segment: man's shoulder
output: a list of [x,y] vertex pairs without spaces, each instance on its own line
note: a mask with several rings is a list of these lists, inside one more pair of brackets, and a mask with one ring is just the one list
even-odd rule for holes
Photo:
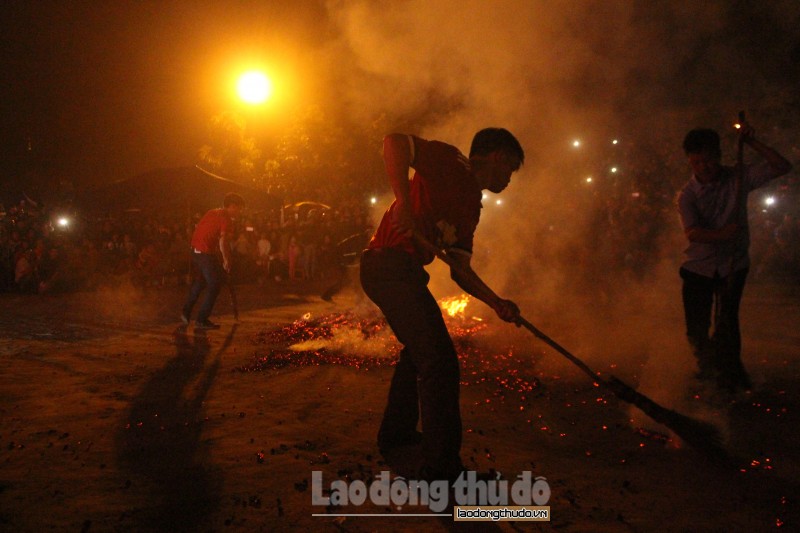
[[468,157],[463,154],[457,147],[442,141],[415,138],[416,152],[415,165],[415,169],[420,171],[424,174],[430,173],[435,174],[454,174],[458,175],[470,172],[470,163]]
[[221,208],[213,208],[206,212],[203,218],[210,220],[229,220],[229,217],[225,209]]
[[206,213],[206,216],[221,216],[226,213],[224,209],[222,208],[211,208],[213,209],[209,209]]
[[424,152],[429,152],[430,154],[443,155],[441,156],[448,155],[456,156],[462,152],[456,147],[443,141],[435,140],[430,140],[422,138],[416,136],[412,136],[417,151]]

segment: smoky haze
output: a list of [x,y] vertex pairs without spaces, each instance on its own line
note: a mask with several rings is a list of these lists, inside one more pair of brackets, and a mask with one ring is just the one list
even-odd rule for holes
[[[647,376],[635,376],[656,390],[689,374],[692,361],[684,345],[677,270],[684,244],[672,202],[676,188],[690,176],[679,147],[686,130],[702,125],[723,131],[727,157],[732,156],[732,126],[738,109],[747,109],[751,121],[767,142],[791,156],[786,131],[797,132],[794,124],[779,124],[796,86],[800,16],[800,3],[749,4],[724,2],[486,1],[410,1],[402,2],[329,2],[329,13],[342,36],[326,52],[351,64],[338,83],[353,118],[367,122],[382,114],[389,128],[447,141],[467,151],[473,132],[487,126],[502,126],[515,133],[526,150],[527,160],[497,204],[495,196],[485,201],[473,261],[479,274],[501,295],[519,302],[526,318],[547,328],[580,356],[599,366],[615,363],[634,374],[639,365],[648,362]],[[626,232],[647,231],[643,237],[610,244],[604,223],[628,208],[619,201],[642,191],[637,200],[656,206],[653,216],[618,220]],[[434,267],[433,291],[442,295],[456,291],[441,267]],[[638,256],[642,265],[634,275],[624,265]],[[609,169],[618,163],[620,167],[614,176]],[[637,168],[624,167],[633,160]]]

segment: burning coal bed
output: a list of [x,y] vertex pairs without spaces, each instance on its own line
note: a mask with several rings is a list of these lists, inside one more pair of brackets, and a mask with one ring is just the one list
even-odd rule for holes
[[[536,352],[527,342],[524,349],[517,350],[513,345],[491,348],[487,339],[494,337],[487,322],[466,313],[470,297],[464,295],[438,301],[456,349],[460,365],[462,386],[480,386],[481,395],[476,403],[493,410],[501,403],[518,411],[525,425],[557,438],[568,437],[568,426],[574,426],[575,422],[547,420],[543,414],[536,412],[536,400],[542,398],[560,403],[569,408],[598,409],[589,418],[614,416],[607,406],[607,397],[597,394],[597,390],[588,382],[585,387],[568,385],[559,375],[550,375],[536,367],[535,353],[547,357],[546,350]],[[253,340],[254,344],[265,348],[256,352],[252,362],[235,370],[242,372],[258,372],[275,371],[289,367],[332,365],[346,366],[363,371],[396,364],[401,347],[381,315],[361,316],[352,311],[314,317],[309,313],[292,323],[258,333]],[[671,439],[659,432],[633,427],[639,439],[666,446]],[[601,424],[603,432],[615,424],[609,420],[606,424]]]
[[[367,371],[374,368],[396,364],[401,347],[382,316],[362,317],[351,311],[315,317],[308,314],[290,324],[258,333],[253,340],[256,345],[264,345],[265,350],[256,354],[252,362],[237,369],[242,372],[270,371],[295,366],[341,365]],[[485,349],[480,341],[481,334],[487,330],[487,324],[479,318],[467,316],[465,312],[470,297],[464,296],[444,299],[439,302],[457,351],[461,369],[462,385],[494,384],[496,389],[492,396],[504,398],[507,394],[516,393],[522,403],[540,384],[536,377],[524,375],[519,369],[533,369],[530,353],[516,354],[513,347],[500,352]]]

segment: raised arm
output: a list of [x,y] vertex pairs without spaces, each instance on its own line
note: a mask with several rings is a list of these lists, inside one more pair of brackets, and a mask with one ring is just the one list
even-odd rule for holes
[[755,138],[755,131],[748,123],[743,124],[742,141],[753,149],[763,157],[778,177],[786,174],[792,170],[792,164],[775,150]]
[[410,202],[409,171],[413,164],[413,141],[410,136],[396,133],[385,136],[383,146],[383,156],[386,172],[395,196],[396,205],[392,222],[396,229],[401,233],[407,236],[412,236],[415,227]]

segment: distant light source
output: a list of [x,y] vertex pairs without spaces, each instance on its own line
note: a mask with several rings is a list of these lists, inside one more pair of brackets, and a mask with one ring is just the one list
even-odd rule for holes
[[59,227],[65,228],[69,226],[70,222],[68,218],[64,217],[61,217],[57,219],[57,223]]
[[483,193],[482,196],[482,200],[484,200],[488,199],[488,195],[485,193]]
[[250,104],[260,104],[264,102],[271,96],[272,90],[272,85],[270,81],[264,73],[257,71],[250,71],[245,73],[239,78],[237,86],[238,94],[243,101]]
[[776,203],[776,199],[772,196],[769,196],[764,199],[765,206],[771,206],[775,204]]
[[373,206],[374,205],[377,203],[377,198],[375,197],[371,197],[370,202]]
[[497,199],[496,201],[496,205],[502,205],[502,199]]
[[619,141],[617,140],[619,139],[613,139],[612,142],[613,145],[617,145]]
[[581,141],[577,139],[573,141],[572,144],[573,147],[578,148],[581,146]]
[[592,176],[588,176],[585,181],[587,182],[585,183],[592,183],[593,179]]

